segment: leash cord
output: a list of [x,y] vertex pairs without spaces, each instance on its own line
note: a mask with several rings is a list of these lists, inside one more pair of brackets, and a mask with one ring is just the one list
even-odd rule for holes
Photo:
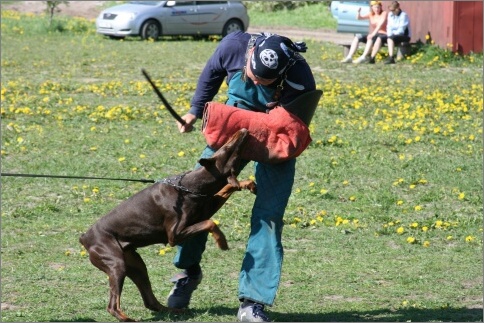
[[29,177],[54,178],[78,179],[90,179],[107,180],[128,181],[138,182],[149,183],[155,183],[155,180],[147,179],[137,179],[117,178],[95,177],[80,176],[76,176],[54,175],[47,175],[35,174],[7,173],[3,173],[2,171],[1,176],[25,177]]

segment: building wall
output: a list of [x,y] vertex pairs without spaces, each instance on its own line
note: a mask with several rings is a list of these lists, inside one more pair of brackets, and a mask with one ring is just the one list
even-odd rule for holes
[[[427,34],[429,34],[436,45],[442,48],[448,48],[466,54],[471,51],[478,52],[483,52],[483,5],[482,1],[399,1],[401,8],[409,15],[412,35],[412,42],[421,41],[425,43]],[[391,1],[382,1],[384,10],[388,10]]]

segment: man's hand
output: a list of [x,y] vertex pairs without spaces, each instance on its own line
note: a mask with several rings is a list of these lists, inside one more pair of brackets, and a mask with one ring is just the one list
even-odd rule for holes
[[187,113],[187,114],[181,117],[186,123],[185,125],[180,124],[182,123],[177,122],[177,126],[179,130],[179,132],[183,133],[190,132],[194,129],[193,124],[196,122],[197,118],[196,116],[190,113]]

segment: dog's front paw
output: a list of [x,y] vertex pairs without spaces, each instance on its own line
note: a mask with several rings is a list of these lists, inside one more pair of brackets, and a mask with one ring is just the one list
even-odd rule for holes
[[240,182],[241,186],[240,189],[246,189],[250,191],[251,193],[256,194],[257,194],[257,187],[256,183],[252,180],[247,180]]

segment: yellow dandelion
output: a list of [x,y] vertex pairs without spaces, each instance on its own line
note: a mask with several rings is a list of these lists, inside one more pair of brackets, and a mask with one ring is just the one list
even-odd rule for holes
[[448,235],[446,238],[446,240],[450,241],[451,239],[452,241],[453,237],[452,235]]
[[430,242],[428,241],[424,241],[422,245],[424,246],[422,247],[429,247],[430,246]]
[[313,226],[317,223],[316,220],[315,221],[314,219],[310,221],[310,225],[314,225]]
[[99,193],[99,188],[98,187],[94,187],[92,190],[93,193],[95,194]]
[[466,193],[463,192],[459,193],[458,198],[459,200],[463,200],[465,198],[465,194]]
[[315,183],[314,182],[310,182],[309,185],[311,187],[315,185]]
[[349,199],[351,201],[356,201],[356,197],[354,196],[350,196]]
[[130,140],[129,139],[125,139],[124,142],[125,144],[129,144],[130,142]]
[[221,224],[220,223],[219,220],[213,220],[213,222],[217,225]]
[[85,249],[80,251],[80,255],[81,257],[85,257],[87,255],[87,251]]
[[414,207],[415,211],[420,211],[424,208],[420,205],[417,205]]
[[182,151],[181,151],[179,152],[178,153],[178,157],[184,157],[185,155],[186,154]]
[[417,186],[415,184],[411,184],[410,186],[409,184],[409,189],[413,189]]
[[321,195],[324,195],[328,193],[328,190],[326,189],[321,189],[320,192]]
[[146,155],[145,154],[141,154],[138,156],[142,159],[146,158]]
[[471,235],[470,235],[466,237],[465,240],[466,242],[471,243],[469,242],[473,242],[475,241],[475,237]]
[[92,200],[88,197],[86,197],[83,199],[84,203],[88,203]]
[[91,148],[90,146],[90,151],[96,151],[98,148],[96,146],[92,146]]
[[400,227],[396,229],[396,232],[401,235],[402,234],[406,231],[405,230],[403,227]]
[[398,200],[396,203],[396,205],[400,206],[404,204],[405,203],[401,200]]
[[416,222],[414,222],[410,224],[410,227],[413,228],[418,228],[419,224]]
[[349,185],[349,181],[348,180],[344,180],[342,184],[346,186],[347,185]]
[[406,241],[406,242],[410,244],[414,244],[416,242],[416,238],[411,236],[407,238]]
[[70,256],[71,255],[71,251],[70,250],[66,250],[64,254],[66,255],[64,256]]
[[429,228],[427,226],[423,226],[422,229],[423,232],[427,232]]
[[163,249],[160,249],[158,254],[161,256],[164,256],[166,253],[167,252]]
[[125,157],[121,157],[117,159],[119,160],[117,161],[121,162],[125,161],[126,158]]

